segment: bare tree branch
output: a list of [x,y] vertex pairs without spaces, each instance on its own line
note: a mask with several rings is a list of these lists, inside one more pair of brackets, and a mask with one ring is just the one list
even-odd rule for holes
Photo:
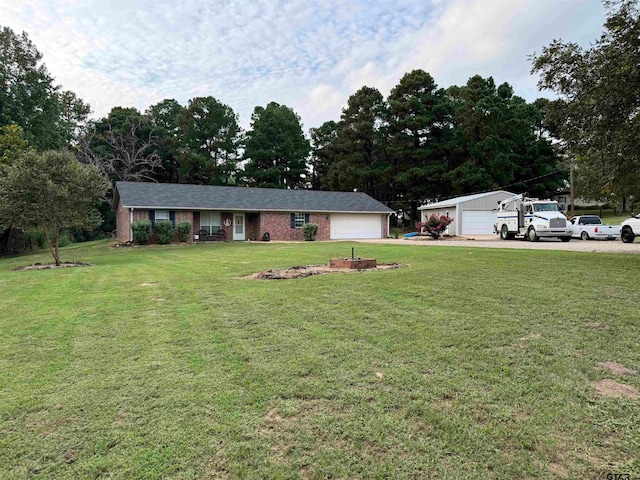
[[162,168],[162,162],[160,157],[153,149],[158,146],[158,136],[152,131],[145,135],[142,132],[143,119],[130,117],[125,120],[125,133],[119,133],[107,119],[104,124],[106,130],[99,132],[96,124],[89,126],[80,138],[79,145],[79,159],[83,163],[96,165],[102,173],[113,179],[125,181],[156,181],[157,171]]

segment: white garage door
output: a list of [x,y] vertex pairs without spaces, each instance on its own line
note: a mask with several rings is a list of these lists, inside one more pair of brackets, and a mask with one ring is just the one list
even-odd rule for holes
[[382,238],[382,215],[378,214],[331,214],[330,220],[331,226],[331,239],[355,239],[378,238]]
[[493,234],[493,227],[497,220],[497,215],[495,211],[488,210],[488,211],[470,211],[463,211],[462,217],[461,234],[463,235],[476,234]]

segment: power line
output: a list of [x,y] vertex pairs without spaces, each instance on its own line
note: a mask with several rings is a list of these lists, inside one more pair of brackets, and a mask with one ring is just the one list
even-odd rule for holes
[[[505,189],[511,186],[522,184],[526,184],[539,179],[558,174],[564,172],[561,170],[557,170],[550,173],[542,175],[525,180],[515,182],[505,185],[493,188],[474,192],[465,194],[462,196],[469,196],[478,194],[483,193],[487,193],[492,191],[501,189]],[[379,200],[380,202],[385,203],[391,203],[414,202],[423,202],[425,199],[403,199],[399,200]],[[458,196],[439,199],[438,202],[444,201],[455,198],[460,197]]]

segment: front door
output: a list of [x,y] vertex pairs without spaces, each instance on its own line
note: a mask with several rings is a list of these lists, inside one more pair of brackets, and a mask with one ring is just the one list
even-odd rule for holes
[[245,241],[245,213],[234,213],[233,218],[233,240],[238,240]]

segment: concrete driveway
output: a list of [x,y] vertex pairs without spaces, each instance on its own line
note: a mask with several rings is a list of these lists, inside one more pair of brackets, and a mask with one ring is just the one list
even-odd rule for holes
[[409,239],[366,239],[354,241],[366,243],[375,243],[425,247],[432,246],[446,246],[488,248],[503,248],[537,250],[556,250],[586,252],[611,253],[640,254],[640,238],[631,244],[625,244],[619,240],[611,241],[601,241],[593,240],[585,241],[578,239],[572,239],[568,244],[556,239],[541,239],[537,242],[530,242],[520,239],[501,241],[497,235],[476,235],[472,237],[456,237],[449,239],[442,239],[435,241],[426,237],[413,237]]

